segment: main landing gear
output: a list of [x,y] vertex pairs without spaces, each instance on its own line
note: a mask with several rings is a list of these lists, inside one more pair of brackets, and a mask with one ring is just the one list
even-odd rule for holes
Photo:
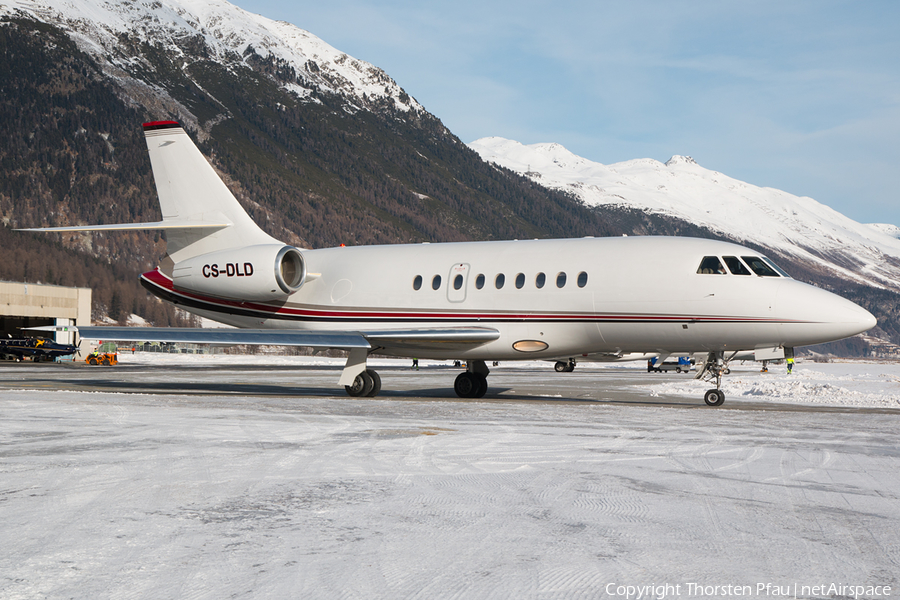
[[570,358],[568,361],[557,361],[554,367],[556,372],[573,372],[575,368],[576,364],[574,360]]
[[374,397],[381,391],[381,379],[377,372],[371,369],[367,369],[355,377],[352,385],[346,385],[345,389],[350,396],[355,397]]
[[487,377],[489,370],[483,360],[471,360],[467,362],[467,370],[456,377],[454,385],[454,390],[459,397],[464,398],[480,398],[484,396],[488,388]]
[[738,353],[734,352],[728,360],[725,359],[723,351],[710,352],[702,369],[695,378],[710,381],[714,378],[716,382],[716,388],[708,390],[704,395],[704,400],[707,405],[712,406],[721,406],[724,402],[725,396],[721,389],[721,384],[722,376],[730,372],[727,365],[730,360]]

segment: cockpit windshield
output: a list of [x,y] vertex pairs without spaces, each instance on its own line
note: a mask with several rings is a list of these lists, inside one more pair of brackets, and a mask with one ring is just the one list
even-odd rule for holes
[[770,259],[767,257],[763,256],[762,259],[763,260],[774,269],[782,276],[788,278],[792,278],[789,274],[782,269]]
[[724,256],[723,258],[730,272],[735,275],[753,275],[736,256]]
[[[753,256],[725,256],[721,257],[713,256],[704,256],[697,270],[697,274],[728,274],[746,276],[754,274],[763,277],[780,277],[791,278],[788,274],[767,257]],[[723,262],[728,267],[726,272]]]
[[759,276],[768,277],[779,277],[778,272],[774,269],[765,261],[758,257],[752,256],[742,256],[743,261]]

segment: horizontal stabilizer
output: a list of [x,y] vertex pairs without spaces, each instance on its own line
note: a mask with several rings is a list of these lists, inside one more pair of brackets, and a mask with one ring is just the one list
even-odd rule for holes
[[162,230],[207,228],[214,229],[222,229],[231,226],[231,224],[202,221],[180,221],[173,220],[155,222],[97,225],[79,226],[69,226],[19,229],[15,231],[48,232],[72,232],[95,231],[140,230]]

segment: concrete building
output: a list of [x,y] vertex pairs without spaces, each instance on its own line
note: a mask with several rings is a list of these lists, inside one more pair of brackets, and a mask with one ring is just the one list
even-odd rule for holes
[[[58,286],[9,282],[0,282],[0,331],[15,337],[27,336],[32,337],[35,332],[23,332],[21,328],[41,326],[89,326],[91,321],[91,302],[92,292],[90,288],[74,288]],[[52,334],[48,332],[39,337],[52,337],[57,343],[72,344],[76,343],[75,332],[62,330]]]

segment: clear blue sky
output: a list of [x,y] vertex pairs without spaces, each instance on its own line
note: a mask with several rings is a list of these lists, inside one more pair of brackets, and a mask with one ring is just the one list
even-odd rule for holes
[[900,222],[900,1],[758,0],[751,2],[709,0],[541,2],[524,0],[425,2],[418,0],[230,0],[246,10],[293,23],[344,52],[382,68],[466,143],[485,136],[501,136],[524,143],[557,142],[583,157],[606,164],[637,158],[667,159],[674,154],[689,155],[705,167],[748,182],[811,197],[861,222]]

